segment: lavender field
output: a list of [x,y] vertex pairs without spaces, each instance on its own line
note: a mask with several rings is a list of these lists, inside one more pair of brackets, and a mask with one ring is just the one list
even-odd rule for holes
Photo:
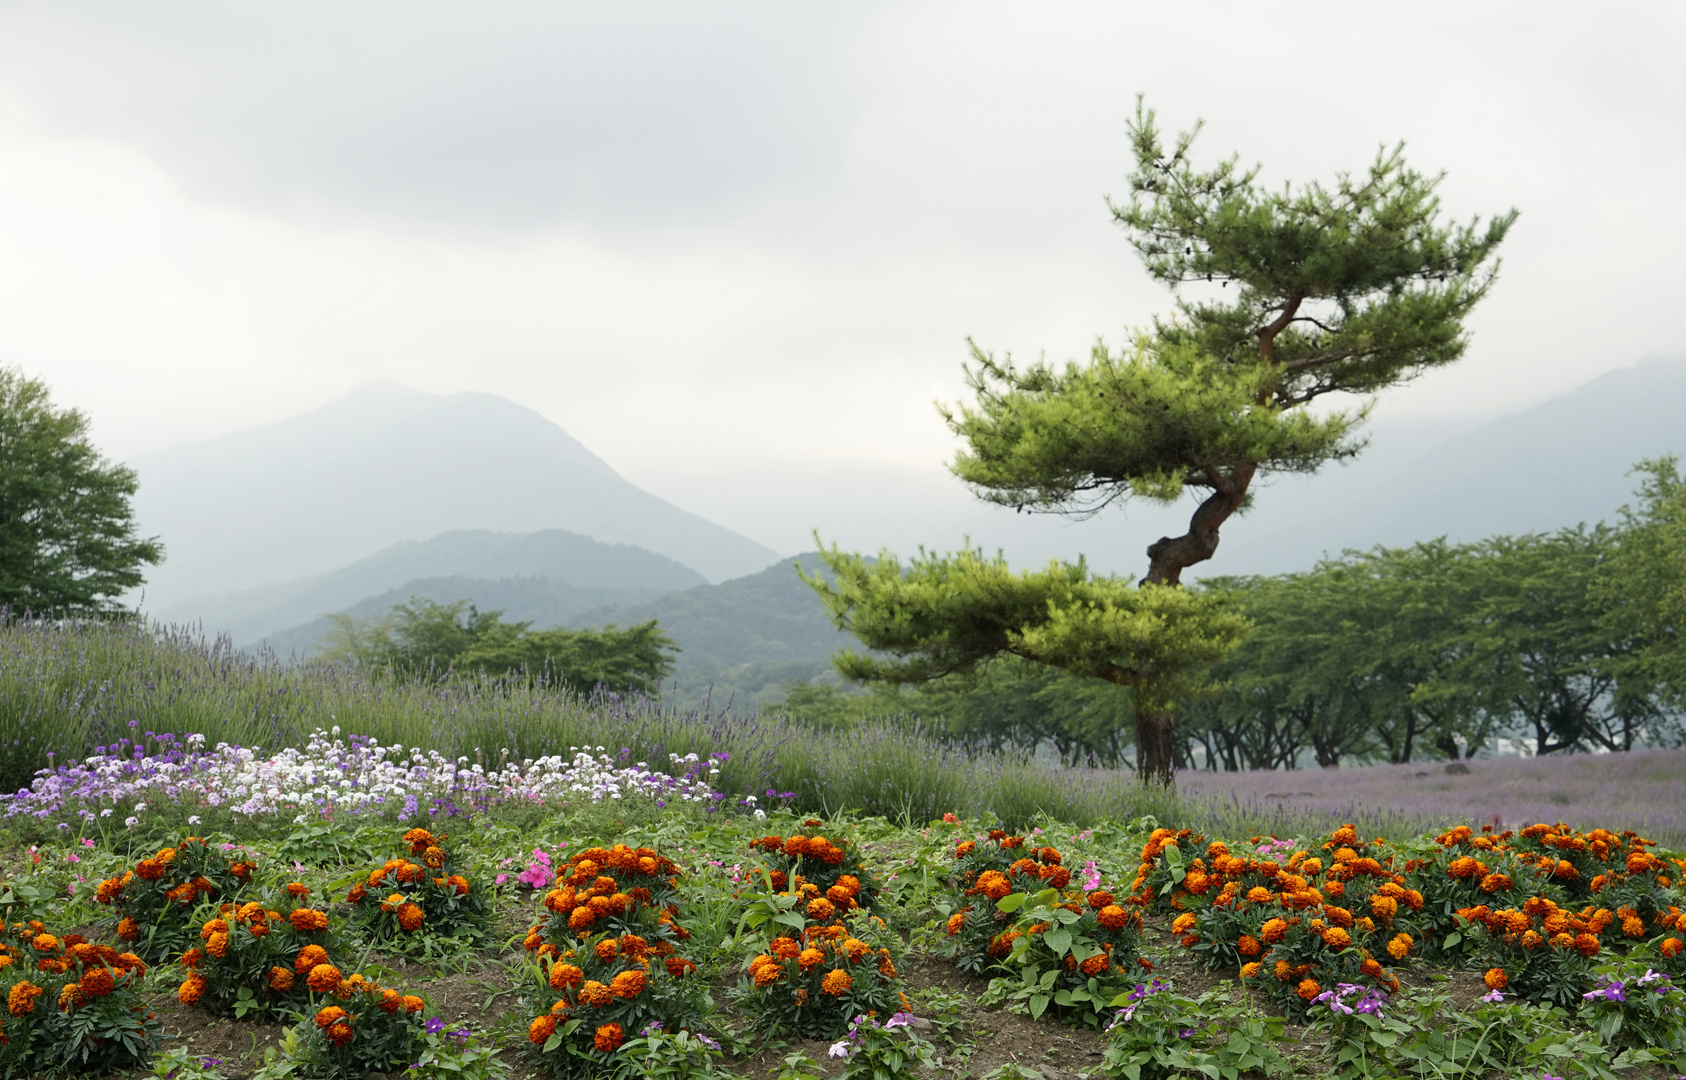
[[1437,827],[1453,821],[1507,828],[1560,821],[1579,828],[1632,829],[1666,844],[1686,847],[1686,749],[1658,749],[1619,754],[1479,759],[1462,762],[1468,773],[1448,772],[1444,761],[1291,772],[1183,772],[1178,775],[1179,794],[1205,807],[1208,827],[1225,836],[1250,822],[1275,825],[1266,831],[1288,834],[1345,820],[1357,821],[1369,831],[1395,835]]

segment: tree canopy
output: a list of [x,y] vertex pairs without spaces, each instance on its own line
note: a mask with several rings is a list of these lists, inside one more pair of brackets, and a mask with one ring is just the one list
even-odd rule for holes
[[1149,273],[1176,292],[1176,309],[1117,351],[1098,343],[1086,364],[1016,366],[973,345],[967,376],[975,401],[943,413],[964,446],[951,468],[981,498],[1017,509],[1082,517],[1135,497],[1170,503],[1192,489],[1200,498],[1186,533],[1153,542],[1141,586],[1089,575],[1081,561],[1018,576],[974,553],[918,559],[905,574],[887,553],[876,566],[833,549],[824,554],[837,585],[812,580],[838,623],[891,662],[841,655],[838,670],[854,679],[908,682],[941,677],[1007,656],[1134,687],[1139,768],[1169,781],[1175,760],[1170,701],[1206,666],[1241,639],[1244,624],[1212,594],[1178,588],[1183,570],[1214,556],[1223,524],[1248,504],[1253,482],[1263,472],[1306,472],[1361,449],[1354,433],[1368,406],[1312,412],[1306,406],[1331,393],[1369,396],[1461,357],[1467,343],[1463,320],[1492,284],[1498,247],[1515,218],[1514,212],[1462,225],[1444,223],[1435,191],[1439,181],[1407,167],[1401,148],[1381,151],[1365,173],[1322,184],[1266,188],[1233,157],[1201,170],[1190,156],[1198,127],[1166,147],[1153,113],[1139,106],[1130,131],[1135,160],[1128,201],[1112,207]]
[[44,384],[12,368],[0,368],[0,606],[52,615],[106,614],[117,610],[116,597],[144,582],[142,566],[160,563],[165,550],[157,538],[137,538],[130,501],[139,486],[134,470],[108,462],[88,438],[88,418],[78,410],[55,407]]
[[345,615],[332,616],[335,626],[321,654],[326,659],[346,659],[406,676],[443,675],[544,680],[585,694],[600,686],[616,692],[658,693],[661,681],[674,671],[672,654],[679,648],[654,620],[621,629],[612,625],[599,630],[531,629],[528,622],[505,622],[500,611],[481,612],[467,600],[446,604],[414,597],[379,618],[361,620]]

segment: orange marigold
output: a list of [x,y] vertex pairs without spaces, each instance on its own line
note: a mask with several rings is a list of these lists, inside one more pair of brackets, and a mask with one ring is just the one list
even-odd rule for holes
[[596,980],[586,980],[581,986],[578,994],[579,1002],[596,1008],[600,1008],[610,1003],[614,996],[608,986]]
[[268,975],[267,982],[275,991],[284,993],[290,991],[294,984],[294,973],[285,968],[278,966],[272,966]]
[[603,1053],[611,1053],[618,1049],[624,1039],[624,1032],[622,1026],[617,1023],[610,1023],[598,1027],[594,1035],[594,1048]]
[[45,992],[44,988],[38,987],[27,981],[21,981],[13,986],[8,995],[8,1012],[15,1017],[21,1017],[30,1013],[34,1008],[36,998]]
[[301,932],[313,932],[326,930],[328,926],[327,915],[323,912],[308,908],[298,908],[290,913],[289,920],[294,929]]
[[1508,976],[1504,968],[1495,967],[1487,970],[1484,976],[1484,983],[1490,990],[1497,991],[1503,990],[1508,984]]
[[529,1026],[529,1040],[536,1045],[543,1045],[554,1032],[557,1025],[557,1017],[552,1014],[545,1014],[534,1019]]
[[295,960],[294,969],[298,974],[306,974],[317,965],[327,963],[328,959],[328,954],[322,946],[311,944],[302,948]]
[[1309,977],[1299,982],[1296,988],[1296,994],[1305,1001],[1309,1002],[1317,998],[1321,991],[1320,985]]
[[1261,937],[1265,943],[1274,945],[1281,942],[1287,934],[1288,924],[1284,919],[1274,918],[1265,922],[1261,930]]
[[197,1003],[208,985],[207,980],[197,972],[192,972],[178,989],[178,1000],[184,1005],[193,1005]]
[[406,903],[398,908],[398,919],[401,929],[406,932],[413,932],[419,929],[423,924],[425,917],[423,910],[417,905],[413,903]]
[[325,1029],[345,1019],[348,1015],[345,1009],[336,1005],[331,1005],[320,1009],[313,1019],[318,1027]]
[[643,970],[634,969],[621,972],[615,976],[610,985],[610,989],[614,996],[626,999],[636,998],[646,987],[646,976]]
[[846,972],[841,969],[832,969],[823,978],[821,984],[821,991],[829,996],[839,997],[848,991],[852,985],[852,977]]
[[1408,954],[1414,943],[1413,939],[1407,934],[1401,933],[1396,935],[1391,939],[1386,947],[1388,953],[1396,960],[1402,960]]
[[306,979],[306,985],[310,990],[320,993],[329,993],[335,991],[338,987],[342,977],[341,973],[338,968],[330,964],[324,963],[311,968]]

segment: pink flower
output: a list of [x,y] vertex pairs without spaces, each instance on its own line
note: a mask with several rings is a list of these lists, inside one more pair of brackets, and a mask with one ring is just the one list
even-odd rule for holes
[[1100,887],[1102,879],[1098,866],[1094,860],[1086,860],[1082,871],[1085,891],[1094,891]]

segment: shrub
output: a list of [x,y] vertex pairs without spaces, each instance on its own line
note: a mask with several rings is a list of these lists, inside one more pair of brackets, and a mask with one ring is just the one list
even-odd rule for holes
[[0,1017],[0,1070],[9,1076],[32,1076],[64,1071],[105,1072],[142,1065],[159,1044],[161,1024],[140,999],[137,985],[147,970],[144,961],[135,953],[119,953],[105,945],[90,944],[77,934],[59,938],[38,921],[12,927],[13,943],[0,944],[0,993],[5,996],[6,1010]]
[[353,920],[358,929],[374,941],[403,948],[441,939],[472,942],[485,935],[490,921],[490,909],[484,886],[458,873],[446,846],[447,838],[416,827],[403,834],[410,855],[420,858],[420,863],[403,858],[391,859],[349,890],[346,900],[353,908]]
[[[1302,1018],[1318,996],[1341,982],[1397,991],[1398,979],[1385,969],[1417,950],[1421,932],[1414,920],[1426,901],[1391,865],[1392,855],[1359,840],[1352,825],[1337,829],[1322,846],[1328,861],[1298,849],[1280,863],[1273,858],[1235,855],[1222,841],[1209,844],[1202,857],[1191,858],[1167,875],[1158,897],[1138,891],[1134,902],[1145,905],[1161,901],[1178,913],[1170,926],[1183,947],[1196,951],[1210,968],[1239,964],[1242,978],[1265,995],[1289,1017]],[[1145,864],[1136,882],[1152,881],[1153,874]],[[1181,849],[1160,843],[1156,858]]]
[[611,1068],[626,1041],[653,1026],[673,1031],[694,1028],[700,1013],[701,986],[685,977],[696,966],[674,955],[660,956],[653,945],[639,935],[602,933],[581,938],[577,947],[554,953],[539,951],[530,959],[523,1003],[530,1017],[528,1039],[543,1069],[554,1076],[601,1075]]
[[280,1009],[295,1009],[308,1002],[311,991],[332,993],[339,985],[340,950],[335,943],[327,914],[308,906],[309,889],[294,881],[269,898],[275,907],[255,901],[221,905],[217,916],[203,923],[199,931],[200,942],[181,955],[180,964],[188,973],[178,989],[178,999],[185,1005],[202,1004],[211,1011],[243,1017],[251,1013],[268,1014]]
[[187,837],[174,848],[166,847],[122,874],[100,882],[95,893],[98,903],[112,906],[119,916],[115,933],[123,942],[132,943],[139,954],[154,961],[183,952],[195,931],[195,911],[202,901],[218,899],[233,901],[252,880],[255,865],[243,857],[231,858],[196,837]]
[[678,921],[676,894],[679,866],[650,848],[632,848],[619,843],[610,848],[592,847],[573,855],[557,874],[556,885],[543,900],[546,913],[530,930],[525,940],[526,950],[540,956],[564,951],[591,934],[633,934],[653,942],[652,952],[666,958],[691,935]]
[[285,1035],[279,1057],[258,1071],[254,1079],[279,1080],[283,1077],[362,1077],[374,1072],[394,1072],[407,1068],[427,1046],[422,1017],[426,1005],[422,998],[379,986],[376,982],[356,973],[339,981],[335,989],[313,996],[314,1012],[307,1007],[298,1024]]
[[[796,888],[805,883],[815,885],[832,904],[845,911],[857,907],[871,907],[879,888],[875,878],[864,866],[853,844],[846,839],[839,843],[820,835],[794,834],[787,838],[769,835],[752,842],[750,847],[764,853],[769,864],[768,871],[772,892]],[[823,825],[821,821],[813,819],[805,822],[805,827],[813,828]]]
[[799,934],[783,933],[771,939],[767,951],[751,959],[736,991],[742,1006],[754,1017],[757,1027],[771,1034],[815,1038],[834,1038],[846,1032],[853,1017],[885,1015],[909,1008],[890,946],[895,940],[882,920],[857,910],[843,923],[834,914],[823,920],[811,919]]

